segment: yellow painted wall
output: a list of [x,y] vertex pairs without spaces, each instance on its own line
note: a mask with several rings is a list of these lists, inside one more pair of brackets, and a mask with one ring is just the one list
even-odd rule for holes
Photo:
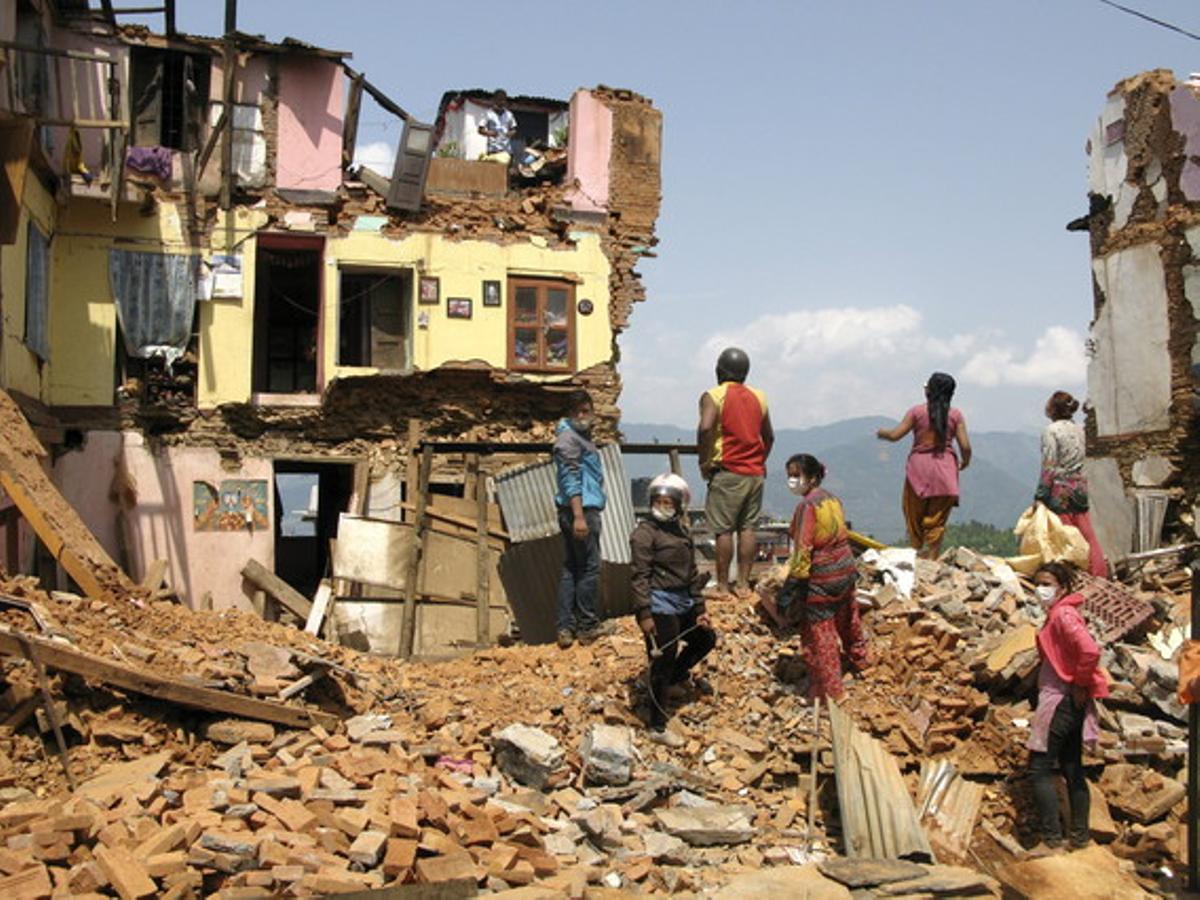
[[[418,234],[396,241],[373,231],[354,231],[345,237],[326,239],[323,273],[324,370],[327,383],[335,377],[373,373],[375,369],[337,367],[339,276],[342,267],[405,268],[440,278],[441,301],[436,307],[413,304],[411,325],[413,367],[424,371],[452,362],[480,361],[501,370],[507,366],[507,278],[512,275],[564,277],[576,282],[576,300],[591,299],[595,310],[588,316],[575,315],[576,367],[582,370],[611,358],[612,335],[609,323],[609,266],[596,233],[579,232],[574,248],[559,250],[528,242],[503,245],[489,241],[451,241],[435,234]],[[9,286],[18,267],[6,265],[13,253],[24,254],[24,240],[15,248],[4,248],[5,378],[9,384],[56,405],[108,405],[112,404],[117,315],[108,282],[108,253],[111,248],[180,253],[191,252],[180,219],[186,208],[162,202],[149,214],[123,204],[116,224],[111,221],[108,204],[77,199],[61,214],[51,251],[51,359],[40,395],[31,356],[15,336],[23,335],[23,282]],[[204,408],[251,399],[256,231],[268,220],[262,209],[237,209],[230,221],[219,216],[205,252],[238,252],[243,256],[244,297],[199,302],[200,344],[198,403]],[[473,300],[473,319],[460,321],[446,317],[446,298],[467,297]],[[482,307],[482,281],[500,280],[503,304],[495,309]],[[428,314],[428,327],[416,327],[420,313]],[[46,196],[45,211],[52,215],[55,207]]]
[[211,408],[226,402],[247,402],[251,396],[254,316],[253,287],[255,280],[255,240],[253,232],[267,223],[268,217],[262,210],[236,208],[232,219],[220,218],[212,236],[212,251],[238,253],[242,256],[244,295],[241,299],[216,299],[200,303],[200,354],[197,395],[198,405],[203,408]]
[[[502,245],[491,241],[452,241],[435,234],[414,235],[396,242],[374,232],[362,231],[327,242],[324,293],[325,338],[324,359],[327,377],[368,373],[375,370],[336,366],[339,270],[344,267],[392,266],[417,268],[417,273],[440,278],[440,303],[436,306],[414,303],[413,360],[416,369],[428,370],[450,362],[481,361],[501,370],[507,366],[508,276],[523,275],[576,278],[575,300],[591,299],[595,310],[588,316],[575,315],[576,364],[580,370],[612,358],[612,334],[609,322],[609,264],[596,233],[577,233],[574,249],[556,250],[526,242]],[[445,313],[449,297],[464,297],[473,300],[472,320],[449,319]],[[489,308],[482,305],[483,280],[500,280],[502,288],[502,306]],[[428,328],[416,327],[416,316],[428,313]]]
[[[450,362],[479,360],[499,369],[507,367],[507,311],[506,280],[509,275],[565,276],[582,279],[576,286],[576,301],[589,298],[595,306],[591,316],[576,316],[576,364],[580,370],[611,359],[612,335],[609,323],[609,264],[596,234],[578,233],[576,248],[557,251],[530,243],[503,245],[489,241],[451,241],[434,234],[416,234],[399,241],[387,238],[375,231],[354,231],[345,237],[326,239],[323,271],[324,369],[327,382],[337,377],[372,374],[376,368],[337,366],[339,285],[341,268],[410,268],[440,278],[441,302],[436,306],[421,306],[414,301],[411,344],[415,369],[428,370]],[[215,300],[201,304],[201,340],[198,403],[203,408],[249,400],[252,390],[255,260],[255,242],[252,237],[241,244],[246,295],[242,300]],[[465,321],[446,318],[447,297],[470,297],[473,301],[473,318]],[[482,307],[482,280],[499,280],[502,284],[502,307]],[[245,239],[246,230],[260,224],[257,211],[239,210],[233,234]],[[424,311],[429,317],[428,328],[416,328],[416,317]],[[220,243],[223,230],[219,225],[214,234],[214,248]]]
[[[5,388],[14,390],[45,401],[43,367],[24,343],[26,270],[28,225],[31,216],[44,233],[54,238],[56,222],[56,207],[53,198],[33,172],[28,172],[24,183],[21,214],[15,244],[0,246],[0,312],[3,318],[3,344],[0,348],[0,377]],[[54,355],[53,328],[51,323],[51,357]],[[51,268],[50,281],[52,291],[54,278]]]
[[181,209],[172,204],[159,204],[148,216],[132,205],[121,204],[117,223],[112,221],[108,203],[75,199],[61,215],[52,254],[51,324],[51,350],[49,402],[55,405],[109,406],[113,401],[117,318],[108,278],[108,254],[115,245],[130,251],[185,253],[190,251],[183,235]]

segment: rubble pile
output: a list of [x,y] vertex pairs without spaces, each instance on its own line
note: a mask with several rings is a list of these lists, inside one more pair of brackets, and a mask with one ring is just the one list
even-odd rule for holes
[[[896,563],[863,561],[860,583],[876,665],[849,685],[842,707],[894,756],[924,814],[938,862],[869,882],[875,870],[834,867],[842,842],[828,723],[805,699],[799,638],[773,634],[747,604],[709,604],[721,640],[688,693],[674,704],[678,749],[650,743],[643,728],[645,648],[631,619],[614,634],[588,646],[491,648],[445,663],[406,663],[364,655],[242,613],[198,613],[162,602],[139,608],[39,593],[20,581],[0,586],[35,603],[48,631],[100,655],[247,696],[275,696],[302,684],[283,704],[338,714],[337,724],[301,728],[187,709],[51,670],[50,681],[79,788],[71,793],[39,707],[36,673],[19,658],[5,658],[0,744],[0,895],[95,894],[129,897],[320,895],[404,883],[467,882],[493,891],[529,887],[583,897],[585,891],[692,892],[732,897],[767,885],[824,892],[993,894],[1031,841],[1023,772],[1036,658],[1032,640],[1040,614],[1020,578],[995,561],[962,551],[942,562],[910,566],[911,591],[897,590]],[[1092,831],[1112,869],[1133,864],[1146,886],[1183,854],[1180,724],[1136,690],[1118,693],[1105,712]],[[920,770],[934,761],[963,781],[977,802],[966,822],[938,821]],[[1115,679],[1166,677],[1169,667],[1139,664],[1158,653],[1152,642],[1126,637],[1105,654]],[[1162,637],[1187,609],[1167,595],[1155,595],[1155,615],[1142,632]],[[27,612],[3,612],[6,627],[33,630]]]

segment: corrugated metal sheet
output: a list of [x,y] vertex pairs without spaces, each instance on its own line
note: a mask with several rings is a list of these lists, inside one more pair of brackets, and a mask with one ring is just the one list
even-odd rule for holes
[[[554,462],[517,468],[494,479],[506,527],[514,544],[537,540],[560,534],[555,499],[556,488]],[[627,564],[631,562],[629,539],[635,524],[630,484],[618,444],[610,444],[599,448],[606,489],[606,507],[601,516],[601,557],[605,562]]]
[[835,772],[845,855],[852,858],[901,859],[923,862],[934,862],[934,855],[896,761],[880,742],[866,735],[837,704],[831,702],[829,707]]

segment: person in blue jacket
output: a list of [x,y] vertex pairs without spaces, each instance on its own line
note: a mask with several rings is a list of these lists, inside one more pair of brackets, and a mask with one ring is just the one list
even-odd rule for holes
[[578,638],[582,644],[612,631],[611,624],[602,625],[596,613],[596,597],[599,583],[601,516],[606,501],[603,472],[598,451],[591,438],[594,411],[592,399],[584,390],[572,395],[568,416],[558,423],[553,454],[556,469],[558,518],[565,545],[564,565],[559,585],[557,639],[559,647],[566,649]]

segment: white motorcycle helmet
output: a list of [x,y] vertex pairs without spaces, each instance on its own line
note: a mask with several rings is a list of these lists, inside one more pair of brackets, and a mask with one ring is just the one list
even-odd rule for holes
[[664,473],[654,478],[649,485],[649,502],[652,508],[656,497],[667,497],[673,501],[677,516],[681,516],[685,514],[690,505],[691,499],[690,490],[685,479],[678,475],[671,473]]

